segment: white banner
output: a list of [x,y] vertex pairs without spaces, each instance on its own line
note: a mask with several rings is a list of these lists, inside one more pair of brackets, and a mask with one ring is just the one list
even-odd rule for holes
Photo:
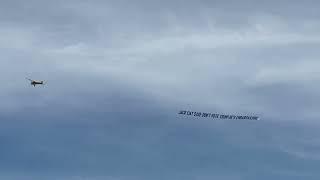
[[209,113],[197,112],[181,110],[178,114],[183,115],[199,117],[211,118],[216,119],[222,119],[239,120],[259,120],[259,117],[255,116],[251,116],[245,115],[246,116],[240,115],[233,115],[223,114]]

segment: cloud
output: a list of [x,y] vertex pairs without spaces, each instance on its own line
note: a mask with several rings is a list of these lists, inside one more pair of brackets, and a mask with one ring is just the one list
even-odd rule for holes
[[[44,26],[37,28],[24,27],[16,42],[12,41],[11,50],[17,48],[26,55],[20,62],[20,67],[16,68],[22,72],[33,71],[45,78],[49,78],[50,82],[64,78],[55,74],[78,74],[73,76],[77,81],[86,76],[100,76],[100,81],[104,78],[126,84],[164,102],[187,107],[193,106],[198,109],[215,109],[223,111],[255,112],[259,114],[268,114],[274,109],[254,101],[263,94],[249,94],[245,92],[249,91],[264,88],[263,92],[269,94],[278,83],[309,87],[312,81],[318,79],[315,73],[317,65],[316,58],[318,54],[305,47],[319,43],[318,33],[310,30],[310,22],[302,22],[302,28],[294,29],[295,25],[282,16],[272,16],[265,13],[258,14],[255,18],[247,18],[247,24],[238,29],[220,26],[213,18],[200,29],[179,21],[182,17],[170,11],[159,11],[152,13],[152,16],[158,16],[170,13],[167,20],[170,24],[159,26],[160,32],[151,31],[141,32],[122,29],[119,35],[111,36],[115,31],[109,29],[99,20],[90,22],[98,31],[77,30],[76,27],[84,26],[89,19],[97,17],[88,13],[81,14],[79,10],[84,9],[84,3],[74,7],[68,6],[69,12],[59,6],[57,8],[64,12],[63,16],[78,19],[75,24],[70,24],[70,28],[62,21],[57,18],[55,22],[61,29],[57,31],[49,30]],[[87,11],[97,8],[98,17],[107,17],[117,9],[119,4],[113,4],[107,13],[103,14],[96,5],[89,3]],[[20,27],[11,26],[2,31],[3,35],[11,39],[16,31],[20,32]],[[303,51],[297,55],[295,51],[291,55],[284,53],[298,50]],[[270,52],[275,52],[279,57],[270,56]],[[149,27],[149,23],[139,22],[145,27]],[[127,6],[128,10],[135,11],[135,7]],[[51,73],[43,71],[51,68]],[[44,40],[44,45],[40,45],[41,40]],[[206,14],[208,20],[211,14]],[[44,18],[49,18],[56,13],[52,12],[54,14]],[[67,34],[74,34],[68,38]],[[303,90],[301,94],[308,93]],[[61,79],[59,83],[65,83]],[[7,60],[5,65],[10,64]],[[309,25],[304,27],[304,23]]]
[[[2,2],[0,32],[0,52],[2,56],[0,63],[2,87],[0,91],[0,116],[1,122],[0,141],[3,146],[0,151],[0,177],[16,179],[22,179],[22,174],[27,173],[30,179],[158,179],[258,179],[313,178],[318,176],[318,133],[309,126],[318,127],[318,86],[315,82],[319,79],[317,72],[319,54],[318,49],[319,39],[316,4],[289,2],[267,2],[258,4],[248,0],[240,2],[206,1],[160,1],[155,2],[140,0],[134,3],[126,1],[64,2],[48,2],[33,0],[26,4],[19,1]],[[237,121],[217,121],[182,117],[175,114],[181,109],[186,109],[222,113],[256,114],[262,117],[260,122]],[[30,87],[25,77],[48,80],[47,86],[38,88]]]
[[309,60],[305,59],[307,60],[303,60],[296,62],[289,63],[284,65],[269,67],[267,67],[258,73],[255,78],[257,83],[259,82],[269,84],[275,83],[300,82],[305,83],[318,81],[319,77],[316,72],[316,69],[320,67],[320,64],[315,60]]
[[[316,44],[320,42],[315,34],[306,34],[302,32],[296,32],[287,28],[278,28],[279,25],[271,26],[275,23],[267,23],[259,22],[239,31],[231,30],[215,30],[208,32],[194,31],[189,34],[187,29],[179,35],[167,30],[163,35],[143,35],[137,40],[128,40],[125,47],[109,48],[92,44],[80,43],[47,52],[49,55],[53,54],[57,57],[71,57],[61,63],[65,69],[76,71],[84,69],[88,73],[98,74],[103,77],[111,76],[129,84],[155,97],[160,97],[168,103],[191,104],[198,106],[224,109],[224,111],[232,110],[244,103],[252,110],[256,108],[260,109],[259,113],[268,112],[267,107],[261,104],[254,103],[251,99],[257,97],[246,93],[247,89],[265,88],[263,92],[268,92],[268,87],[276,87],[278,83],[304,86],[309,87],[311,81],[317,80],[316,72],[317,62],[313,60],[307,60],[301,61],[302,58],[314,59],[317,54],[308,55],[308,49],[304,58],[300,53],[299,59],[291,55],[282,55],[268,60],[268,54],[273,50],[277,53],[285,50],[289,50],[305,44]],[[215,100],[215,105],[208,101],[208,96]],[[285,24],[279,21],[275,24]],[[262,53],[257,58],[257,52]],[[282,60],[288,57],[292,60]],[[277,65],[282,58],[281,65]],[[283,88],[283,92],[289,90]],[[235,105],[230,106],[231,102]]]

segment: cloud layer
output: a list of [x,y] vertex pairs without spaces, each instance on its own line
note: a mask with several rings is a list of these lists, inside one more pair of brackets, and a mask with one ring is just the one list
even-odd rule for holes
[[[317,3],[309,1],[302,2],[272,1],[258,3],[254,1],[179,1],[152,1],[138,0],[134,3],[127,1],[57,1],[53,2],[33,0],[27,2],[15,0],[0,2],[0,68],[1,72],[0,107],[0,142],[3,146],[0,151],[0,177],[7,179],[88,179],[92,180],[109,179],[123,180],[130,179],[224,179],[228,180],[249,179],[319,179],[319,147],[316,140],[320,135],[317,131],[319,114],[317,108],[319,104],[319,76],[318,47],[320,42]],[[234,121],[216,121],[181,117],[176,114],[182,109],[206,112],[252,114],[261,116],[260,122]],[[47,86],[36,88],[30,87],[24,77],[48,80]]]

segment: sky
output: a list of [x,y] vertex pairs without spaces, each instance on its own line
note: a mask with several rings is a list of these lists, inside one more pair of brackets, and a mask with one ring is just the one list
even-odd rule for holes
[[[267,1],[249,0],[238,1],[226,0],[165,0],[161,1],[149,0],[82,0],[57,1],[39,0],[1,0],[0,5],[0,70],[1,74],[0,103],[0,178],[11,180],[151,180],[209,180],[213,179],[230,180],[279,179],[284,180],[319,179],[320,152],[319,93],[320,44],[319,1],[307,1],[272,0]],[[236,120],[217,120],[178,115],[179,110],[185,110],[226,114],[256,115],[260,117],[260,121]],[[32,87],[25,77],[47,81],[45,86]]]

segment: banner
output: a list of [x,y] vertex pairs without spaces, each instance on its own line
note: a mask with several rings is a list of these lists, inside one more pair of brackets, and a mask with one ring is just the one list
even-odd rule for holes
[[235,115],[222,114],[210,113],[197,112],[181,110],[178,114],[181,115],[193,116],[198,117],[210,118],[217,119],[222,119],[239,120],[259,120],[259,117],[255,116],[251,116]]

